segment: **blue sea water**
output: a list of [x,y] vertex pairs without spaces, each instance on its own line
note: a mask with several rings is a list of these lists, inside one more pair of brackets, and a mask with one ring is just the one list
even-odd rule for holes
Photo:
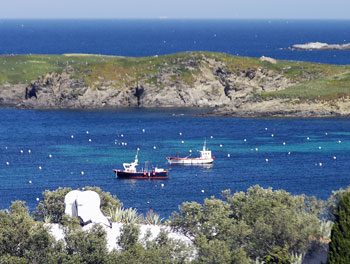
[[[3,109],[0,112],[1,117],[0,138],[0,208],[8,208],[11,202],[17,199],[26,201],[32,210],[38,203],[35,198],[41,198],[41,194],[45,189],[54,190],[60,186],[64,187],[79,188],[86,186],[97,186],[116,195],[127,207],[133,207],[144,213],[150,208],[163,216],[169,216],[183,201],[193,201],[202,202],[204,198],[212,196],[220,197],[221,190],[244,191],[252,185],[284,189],[294,194],[314,195],[325,200],[333,191],[350,185],[350,119],[253,119],[210,117],[198,117],[188,110],[175,109],[163,110],[145,110],[137,109],[113,111],[46,111]],[[172,168],[169,180],[130,180],[116,179],[112,170],[122,168],[122,163],[133,161],[138,147],[140,167],[147,161],[164,168]],[[202,148],[204,139],[216,158],[213,166],[168,166],[165,158],[179,153],[183,156],[188,155],[192,149],[192,156],[199,155],[196,151]]]
[[[350,185],[350,119],[252,119],[193,116],[194,110],[176,109],[161,110],[123,109],[112,111],[44,111],[9,109],[0,109],[0,209],[9,207],[12,200],[25,200],[32,211],[44,190],[55,190],[58,186],[76,188],[95,185],[114,194],[128,207],[134,207],[144,214],[149,208],[166,218],[184,201],[200,201],[213,195],[220,197],[221,190],[243,191],[255,184],[265,187],[282,188],[294,194],[303,193],[325,199],[335,190]],[[253,57],[268,56],[280,59],[308,61],[337,64],[350,64],[350,51],[293,51],[285,49],[293,44],[314,41],[342,44],[350,42],[350,21],[240,20],[0,20],[0,54],[20,54],[31,53],[42,54],[89,53],[128,56],[148,56],[194,50],[214,51]],[[171,166],[170,180],[116,180],[112,169],[122,168],[122,163],[133,161],[138,146],[140,165],[149,160],[153,165],[168,168],[165,157],[179,153],[183,155],[197,154],[196,150],[201,149],[205,138],[216,159],[213,166]]]
[[350,51],[293,51],[286,49],[294,44],[320,41],[332,44],[350,43],[350,20],[190,20],[150,19],[148,20],[0,20],[0,54],[21,54],[25,53],[46,54],[79,53],[89,53],[125,56],[149,56],[187,51],[212,51],[252,57],[268,56],[280,59],[309,61],[336,64],[350,64]]

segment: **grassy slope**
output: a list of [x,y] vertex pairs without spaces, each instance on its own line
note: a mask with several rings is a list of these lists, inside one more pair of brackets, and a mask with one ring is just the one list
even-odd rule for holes
[[281,91],[262,93],[263,98],[275,97],[288,98],[315,99],[315,98],[332,99],[350,95],[350,66],[341,66],[311,63],[288,61],[279,61],[275,64],[260,61],[256,58],[240,57],[220,53],[202,52],[187,52],[156,57],[136,58],[90,55],[30,55],[0,56],[0,85],[7,83],[15,84],[20,83],[27,83],[48,72],[61,72],[65,67],[70,66],[76,70],[76,77],[83,78],[89,86],[97,82],[102,78],[105,81],[112,81],[115,87],[120,87],[124,85],[134,85],[137,81],[141,79],[147,82],[157,84],[156,74],[160,71],[176,66],[176,70],[171,78],[173,81],[180,79],[187,83],[192,83],[200,72],[198,67],[190,70],[187,66],[189,60],[198,60],[203,56],[223,62],[230,71],[241,71],[260,67],[275,71],[277,73],[282,74],[291,79],[302,81],[300,85],[294,86]]

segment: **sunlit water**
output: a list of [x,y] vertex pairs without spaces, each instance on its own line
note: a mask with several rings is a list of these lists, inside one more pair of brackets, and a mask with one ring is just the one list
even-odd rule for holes
[[[325,199],[330,195],[332,190],[343,188],[350,184],[350,119],[255,119],[204,117],[193,116],[190,110],[144,110],[138,109],[114,111],[42,111],[2,109],[0,113],[1,118],[0,135],[0,208],[8,208],[11,202],[18,199],[26,201],[32,210],[38,203],[36,198],[42,199],[41,193],[46,189],[53,190],[60,187],[80,188],[86,186],[97,186],[116,195],[127,207],[133,207],[144,213],[149,209],[153,209],[158,213],[166,217],[184,201],[193,201],[202,202],[204,198],[214,195],[219,198],[222,190],[229,189],[233,192],[244,191],[251,186],[257,184],[264,187],[282,188],[294,194],[303,193]],[[139,157],[140,168],[148,161],[155,166],[172,169],[168,180],[138,180],[116,179],[112,169],[122,169],[122,162],[132,162],[139,147]],[[197,156],[206,138],[208,147],[216,158],[213,166],[169,166],[166,162],[166,157],[175,155],[188,156],[192,149],[192,156]]]

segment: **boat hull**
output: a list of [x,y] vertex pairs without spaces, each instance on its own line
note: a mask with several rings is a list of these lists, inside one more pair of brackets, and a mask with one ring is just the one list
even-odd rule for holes
[[116,172],[116,177],[120,178],[129,179],[168,179],[169,170],[165,170],[161,172],[150,171],[144,172],[127,172],[120,170],[114,170],[115,174]]
[[193,158],[182,158],[172,157],[168,157],[167,159],[169,164],[176,165],[176,164],[181,165],[188,165],[205,164],[209,164],[213,163],[214,159],[214,158],[209,159]]

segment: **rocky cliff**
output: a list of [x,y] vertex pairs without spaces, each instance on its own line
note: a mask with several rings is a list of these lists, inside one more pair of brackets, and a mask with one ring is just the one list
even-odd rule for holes
[[[264,57],[260,60],[213,53],[201,53],[195,52],[159,57],[132,59],[116,57],[95,57],[92,63],[82,56],[68,57],[71,62],[64,63],[55,71],[50,71],[27,83],[12,84],[7,82],[0,87],[0,104],[13,107],[39,109],[90,109],[132,107],[210,107],[215,108],[214,114],[221,115],[250,116],[317,116],[350,115],[350,104],[344,96],[331,101],[317,100],[307,100],[301,101],[297,98],[263,97],[262,94],[276,93],[309,81],[320,78],[323,72],[319,70],[310,71],[310,67],[303,66],[306,70],[296,72],[294,64],[278,64],[274,59]],[[338,72],[332,69],[332,74]]]

